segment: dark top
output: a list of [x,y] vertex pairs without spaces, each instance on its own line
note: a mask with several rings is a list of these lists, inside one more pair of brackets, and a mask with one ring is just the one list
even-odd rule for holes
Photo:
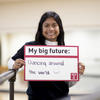
[[[69,90],[68,84],[66,82],[62,81],[29,81],[27,92],[28,96],[30,96],[34,98],[36,100],[55,100],[57,98],[62,97],[68,94]],[[11,58],[14,60],[15,60],[19,58],[24,59],[24,46],[18,50],[16,54]],[[24,45],[41,45],[41,44],[35,41],[31,41],[33,42],[28,42]]]

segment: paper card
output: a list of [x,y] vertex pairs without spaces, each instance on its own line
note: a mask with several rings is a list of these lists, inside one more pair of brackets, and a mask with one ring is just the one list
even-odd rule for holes
[[25,63],[24,70],[25,68],[24,73],[24,77],[25,81],[78,81],[79,79],[79,69],[78,71],[79,67],[78,65],[79,61],[79,47],[77,46],[41,46],[25,45],[24,50],[24,57]]

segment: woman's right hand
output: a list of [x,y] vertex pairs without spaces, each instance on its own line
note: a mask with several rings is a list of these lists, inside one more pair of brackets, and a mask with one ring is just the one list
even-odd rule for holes
[[20,68],[25,64],[24,60],[19,58],[20,59],[16,59],[14,63],[13,68],[14,69],[16,70]]

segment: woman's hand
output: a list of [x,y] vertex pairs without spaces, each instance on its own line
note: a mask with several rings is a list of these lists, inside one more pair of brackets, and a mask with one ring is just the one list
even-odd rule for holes
[[23,59],[16,59],[13,66],[13,69],[17,69],[16,70],[20,68],[25,64]]
[[79,74],[82,75],[84,74],[85,69],[85,65],[83,63],[79,62]]

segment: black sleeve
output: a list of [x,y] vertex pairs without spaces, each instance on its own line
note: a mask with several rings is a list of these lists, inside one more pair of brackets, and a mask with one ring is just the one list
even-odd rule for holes
[[19,59],[20,58],[24,60],[24,45],[39,45],[39,43],[35,41],[29,41],[31,42],[26,42],[17,52],[12,58],[14,60]]
[[14,60],[18,59],[19,58],[24,59],[24,46],[22,46],[12,58]]

